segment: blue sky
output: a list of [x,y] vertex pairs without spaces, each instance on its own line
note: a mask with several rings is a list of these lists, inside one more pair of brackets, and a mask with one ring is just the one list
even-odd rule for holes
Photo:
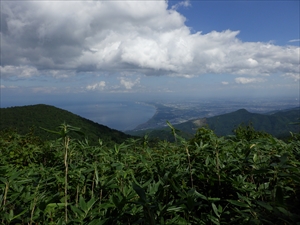
[[204,33],[208,33],[213,30],[220,31],[228,29],[233,30],[241,30],[238,36],[242,41],[261,42],[266,42],[273,41],[274,44],[283,45],[291,44],[299,46],[299,42],[291,43],[288,41],[299,37],[299,1],[191,1],[189,7],[179,8],[179,12],[183,13],[187,20],[186,25],[192,27],[194,31],[201,31]]
[[167,96],[175,98],[179,96],[194,97],[257,97],[286,96],[299,97],[299,1],[23,1],[1,1],[1,106],[25,103],[46,103],[50,101],[89,101],[93,99],[132,99],[145,100]]

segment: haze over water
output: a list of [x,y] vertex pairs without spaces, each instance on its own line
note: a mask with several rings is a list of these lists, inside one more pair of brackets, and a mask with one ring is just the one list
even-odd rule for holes
[[99,102],[98,104],[78,105],[70,105],[63,107],[64,109],[72,112],[78,115],[91,120],[98,123],[110,127],[108,128],[116,129],[121,131],[132,130],[138,125],[146,122],[155,114],[156,110],[154,106],[153,106],[138,102],[124,101],[117,101],[112,102]]

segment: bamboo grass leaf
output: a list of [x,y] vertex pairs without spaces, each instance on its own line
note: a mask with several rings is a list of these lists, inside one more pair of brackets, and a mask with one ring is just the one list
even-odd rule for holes
[[282,205],[283,205],[284,201],[284,196],[283,191],[281,186],[277,186],[276,189],[275,196],[276,202]]
[[276,207],[276,209],[277,209],[286,216],[290,217],[292,215],[291,212],[287,211],[285,208],[281,207]]
[[249,208],[249,205],[243,202],[238,201],[234,200],[227,200],[228,202],[236,206],[242,207],[245,208]]
[[211,204],[214,212],[219,219],[220,217],[220,215],[216,206],[213,202],[212,204]]
[[102,225],[106,223],[107,220],[108,222],[109,218],[105,218],[107,219],[96,219],[92,221],[89,223],[87,224],[90,225]]
[[183,207],[171,206],[172,207],[168,207],[167,210],[169,212],[179,212],[183,211]]
[[91,211],[92,206],[98,201],[94,199],[96,198],[91,198],[87,203],[86,205],[89,212],[90,209]]
[[79,198],[79,204],[80,208],[84,211],[87,211],[88,208],[86,203],[83,197],[81,195]]
[[273,209],[273,207],[268,203],[261,201],[256,201],[257,204],[270,211],[274,210]]
[[74,213],[75,215],[76,213],[79,218],[84,218],[84,212],[78,208],[72,205],[70,207],[71,209]]
[[56,134],[61,136],[63,134],[60,132],[51,130],[41,127],[39,128],[50,133]]
[[220,225],[220,223],[218,219],[218,218],[215,217],[211,215],[208,215],[209,218],[211,222],[212,222],[217,225]]
[[132,184],[133,188],[139,196],[142,201],[146,203],[147,199],[146,200],[146,195],[144,189],[142,188],[138,185],[134,183]]

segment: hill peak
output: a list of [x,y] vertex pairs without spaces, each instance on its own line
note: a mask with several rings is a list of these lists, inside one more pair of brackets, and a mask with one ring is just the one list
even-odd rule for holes
[[234,112],[237,113],[250,113],[250,112],[243,108],[241,109],[240,109]]
[[85,133],[90,142],[98,144],[100,139],[108,143],[121,143],[132,136],[127,135],[122,132],[115,130],[87,119],[63,109],[61,109],[51,105],[41,104],[34,105],[18,106],[7,108],[0,108],[0,113],[1,117],[0,124],[0,131],[10,128],[17,129],[20,134],[27,134],[30,130],[34,130],[35,135],[40,137],[45,140],[48,140],[57,138],[56,136],[41,129],[41,127],[51,130],[57,130],[61,124],[66,123],[72,126],[79,127],[83,133]]

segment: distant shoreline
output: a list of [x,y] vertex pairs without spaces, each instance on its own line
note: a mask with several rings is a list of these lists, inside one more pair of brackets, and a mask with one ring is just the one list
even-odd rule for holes
[[154,104],[149,103],[145,102],[135,102],[136,104],[140,104],[148,106],[150,106],[155,109],[155,111],[153,115],[148,120],[144,122],[139,124],[132,129],[130,130],[124,130],[127,131],[131,131],[138,130],[138,127],[148,123],[151,120],[158,114],[158,107]]

